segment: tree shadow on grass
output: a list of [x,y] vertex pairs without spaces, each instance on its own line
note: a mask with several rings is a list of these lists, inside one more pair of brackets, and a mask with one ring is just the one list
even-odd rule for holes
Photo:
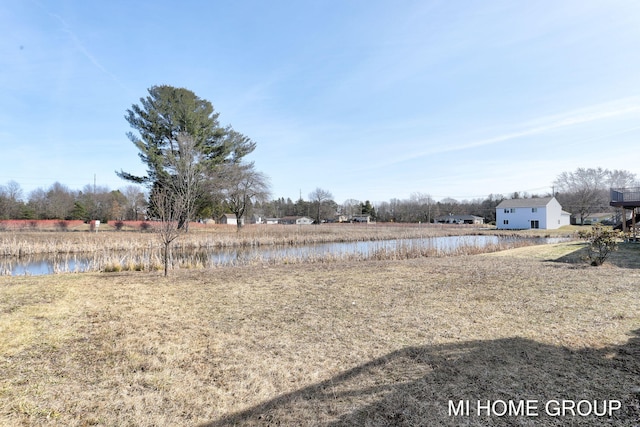
[[[619,244],[617,250],[610,253],[605,262],[605,265],[608,264],[621,268],[625,268],[636,269],[640,268],[640,243],[624,242]],[[562,257],[548,261],[573,264],[577,266],[584,267],[590,266],[590,262],[588,256],[588,249],[586,245],[585,246]]]
[[[234,426],[316,425],[327,426],[421,426],[444,425],[450,426],[575,425],[638,426],[640,419],[640,330],[636,330],[625,345],[599,349],[572,350],[517,337],[487,341],[472,341],[460,343],[407,348],[393,352],[344,372],[328,380],[283,395],[246,410],[203,425],[203,427]],[[487,400],[514,401],[533,400],[529,417],[519,410],[500,416],[505,407],[498,402],[489,415],[481,408],[478,416],[478,399],[485,405]],[[468,401],[470,405],[469,415],[450,413],[450,400],[456,407],[459,401]],[[595,399],[598,413],[607,409],[607,402],[619,401],[621,408],[615,411],[615,402],[611,405],[611,415],[599,416],[590,411]],[[573,416],[570,405],[585,400],[592,403],[581,403]],[[562,400],[566,400],[564,415],[554,413],[562,407]]]

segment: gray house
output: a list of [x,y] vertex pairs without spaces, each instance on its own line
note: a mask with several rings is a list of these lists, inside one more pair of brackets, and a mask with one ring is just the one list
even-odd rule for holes
[[368,223],[372,222],[371,217],[372,216],[368,215],[362,214],[364,215],[354,215],[352,218],[352,222],[361,223]]
[[279,219],[279,224],[285,224],[306,225],[313,224],[314,219],[304,216],[286,216]]
[[439,216],[434,219],[435,223],[458,224],[484,224],[484,218],[472,215],[442,215],[444,216]]

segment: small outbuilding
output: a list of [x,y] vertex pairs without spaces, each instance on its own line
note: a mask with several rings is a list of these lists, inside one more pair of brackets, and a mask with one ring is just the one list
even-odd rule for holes
[[[235,214],[224,214],[219,218],[218,222],[219,224],[236,225],[237,227],[238,223]],[[241,223],[244,224],[244,218],[241,218]]]
[[566,225],[570,225],[570,220],[571,214],[562,210],[562,207],[555,197],[546,197],[544,198],[516,199],[510,199],[502,201],[496,208],[496,225],[498,229],[556,229]]

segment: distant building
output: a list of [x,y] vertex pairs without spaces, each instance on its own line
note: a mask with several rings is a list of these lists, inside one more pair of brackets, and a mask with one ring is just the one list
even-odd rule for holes
[[[584,217],[584,224],[580,225],[590,225],[597,224],[612,225],[617,222],[619,222],[618,219],[619,214],[614,213],[610,212],[602,212],[598,213],[589,214]],[[572,224],[576,224],[579,222],[579,218],[572,216]]]
[[498,229],[556,229],[570,224],[570,220],[571,214],[562,210],[562,207],[555,197],[546,197],[547,198],[511,199],[502,201],[496,208],[496,225]]
[[371,216],[369,215],[354,215],[352,218],[352,222],[363,223],[370,223],[371,221]]
[[348,217],[345,215],[337,215],[334,222],[342,223],[344,222],[348,222]]
[[459,224],[484,224],[484,218],[472,215],[442,215],[444,216],[439,216],[434,219],[436,223]]
[[[237,219],[235,215],[236,214],[224,214],[219,218],[218,223],[221,224],[234,225],[238,226]],[[244,218],[241,218],[241,224],[244,224]]]
[[279,223],[281,224],[302,225],[306,225],[313,224],[314,220],[311,218],[304,216],[287,216],[280,218]]

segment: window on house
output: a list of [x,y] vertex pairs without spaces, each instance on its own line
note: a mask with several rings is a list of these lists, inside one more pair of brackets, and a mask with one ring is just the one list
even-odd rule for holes
[[537,208],[533,208],[531,209],[532,213],[536,213],[538,209]]
[[539,221],[537,220],[531,220],[530,223],[532,229],[539,229]]
[[510,224],[509,223],[509,221],[507,220],[503,220],[503,224],[506,225]]

